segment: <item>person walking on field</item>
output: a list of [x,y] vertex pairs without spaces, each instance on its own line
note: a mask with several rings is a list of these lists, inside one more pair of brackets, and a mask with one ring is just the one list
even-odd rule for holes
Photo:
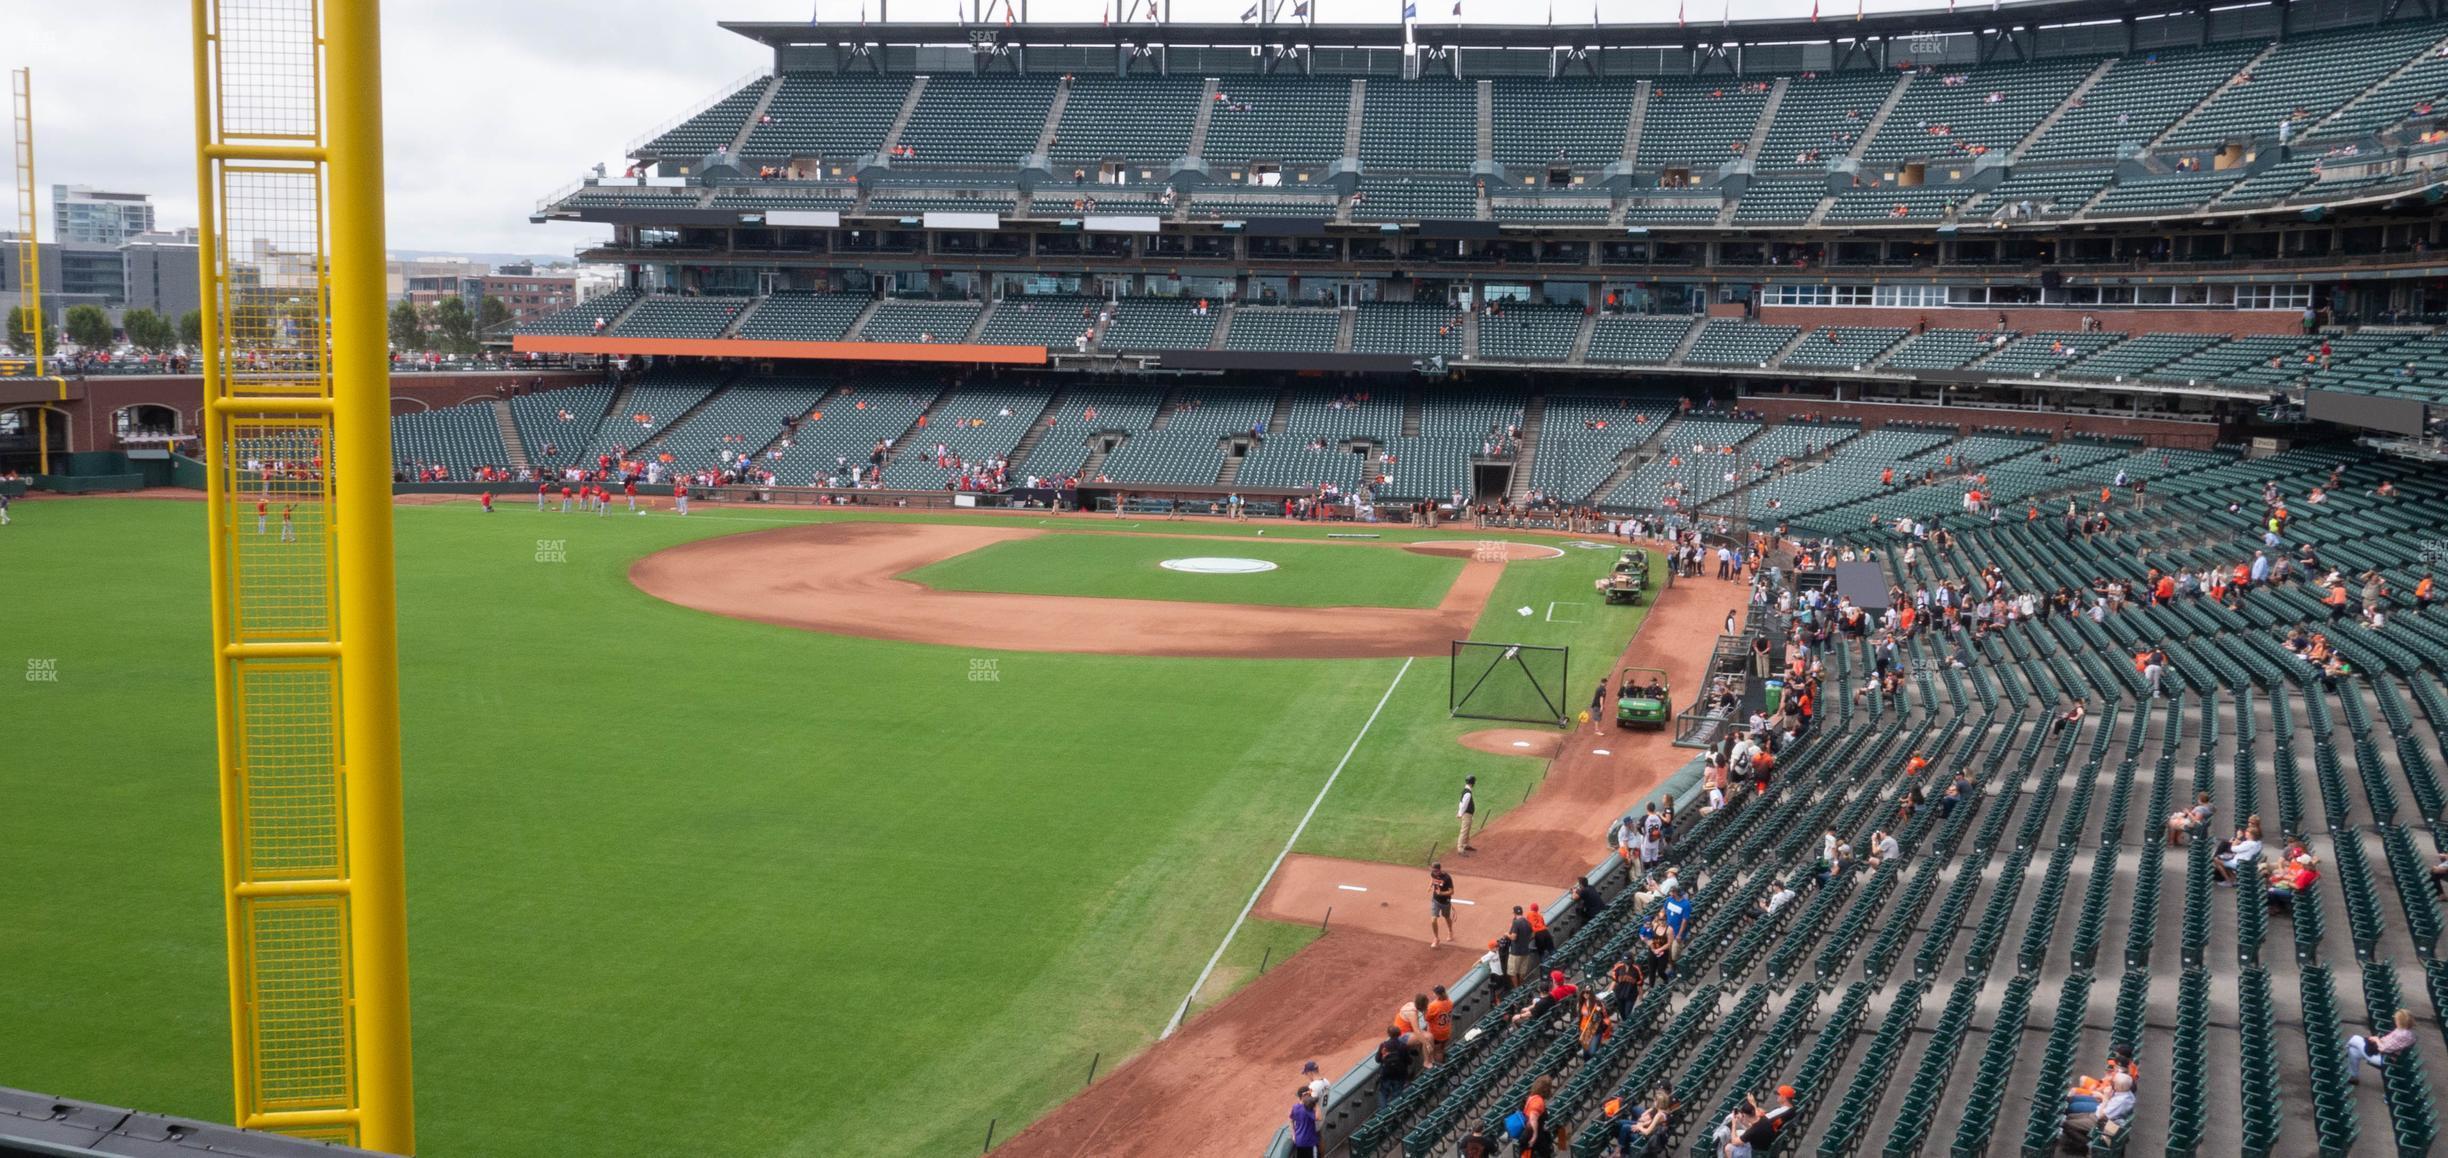
[[685,483],[675,481],[673,489],[674,503],[678,515],[685,517],[688,513],[688,492]]
[[1457,847],[1460,852],[1466,854],[1476,851],[1471,839],[1475,814],[1475,776],[1466,776],[1464,788],[1458,804],[1457,813],[1459,828]]
[[1594,732],[1602,732],[1604,728],[1605,707],[1608,696],[1608,685],[1606,677],[1602,675],[1597,682],[1588,714]]
[[294,518],[295,503],[285,504],[281,515],[281,525],[280,538],[282,542],[296,542],[294,523]]
[[494,505],[494,497],[492,492],[488,490],[481,493],[480,500],[483,512],[487,514],[493,513]]
[[1438,922],[1443,922],[1444,937],[1459,941],[1454,928],[1452,915],[1455,887],[1453,876],[1442,868],[1441,862],[1432,862],[1429,873],[1431,888],[1431,948],[1440,947],[1443,942],[1438,935]]

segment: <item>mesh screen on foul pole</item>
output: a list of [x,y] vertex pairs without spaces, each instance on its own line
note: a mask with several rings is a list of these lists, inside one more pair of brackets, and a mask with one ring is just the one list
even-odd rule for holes
[[193,0],[201,245],[209,545],[237,1124],[404,1154],[413,1152],[400,801],[383,233],[378,12],[374,0]]

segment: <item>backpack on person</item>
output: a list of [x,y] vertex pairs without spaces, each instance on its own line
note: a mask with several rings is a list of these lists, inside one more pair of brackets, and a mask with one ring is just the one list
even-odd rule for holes
[[1389,1038],[1379,1049],[1378,1057],[1380,1076],[1407,1082],[1413,1075],[1414,1054],[1411,1048],[1396,1039]]
[[1519,1109],[1509,1114],[1504,1120],[1503,1125],[1506,1136],[1517,1143],[1527,1139],[1529,1123],[1525,1113]]

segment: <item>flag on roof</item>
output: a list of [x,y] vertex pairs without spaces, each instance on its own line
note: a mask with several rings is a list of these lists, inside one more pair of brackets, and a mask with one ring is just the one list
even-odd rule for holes
[[1004,25],[1010,26],[1016,23],[1011,0],[1006,0],[1004,18]]
[[1254,2],[1239,18],[1242,22],[1247,22],[1256,20],[1260,12],[1260,5]]
[[1296,19],[1305,18],[1309,15],[1310,9],[1309,0],[1297,0],[1293,7],[1293,15]]
[[1417,18],[1417,5],[1411,0],[1405,0],[1402,9],[1402,20],[1413,20]]
[[1462,0],[1456,0],[1452,8],[1452,15],[1457,18],[1462,17]]

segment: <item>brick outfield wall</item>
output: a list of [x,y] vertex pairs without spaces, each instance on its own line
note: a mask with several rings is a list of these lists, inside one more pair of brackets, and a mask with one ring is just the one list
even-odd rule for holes
[[1765,323],[1813,327],[1908,328],[1925,319],[1930,329],[1992,330],[2001,311],[2007,316],[2009,328],[2019,333],[2077,331],[2086,313],[2098,319],[2102,331],[2134,334],[2151,332],[2241,335],[2288,335],[2301,333],[2301,312],[2284,310],[2081,309],[2077,308],[1935,308],[1923,310],[1892,308],[1817,306],[1761,306],[1757,319]]
[[2001,427],[2113,438],[2138,438],[2153,447],[2209,449],[2225,440],[2223,428],[2216,423],[2014,409],[1840,401],[1802,397],[1744,396],[1736,403],[1740,408],[1764,414],[1774,419],[1813,417],[1858,420],[1866,430],[1897,422],[1955,427],[1962,434],[1971,434],[1981,427]]
[[[171,407],[181,413],[180,432],[193,433],[198,430],[204,386],[201,375],[98,377],[81,380],[85,399],[61,404],[70,416],[71,446],[76,451],[117,449],[113,417],[123,407],[142,404]],[[395,374],[391,384],[391,412],[396,415],[496,397],[497,388],[509,385],[547,389],[599,381],[600,373],[589,371],[468,372]]]

